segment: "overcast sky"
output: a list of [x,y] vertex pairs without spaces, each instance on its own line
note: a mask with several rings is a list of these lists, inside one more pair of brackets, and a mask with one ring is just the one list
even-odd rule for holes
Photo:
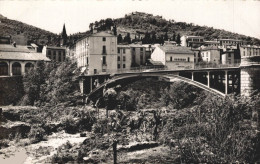
[[246,0],[247,1],[219,0],[186,0],[182,1],[176,0],[163,0],[159,1],[151,0],[134,1],[110,0],[97,0],[95,1],[91,0],[87,1],[79,0],[56,0],[48,1],[38,0],[14,1],[0,0],[0,14],[12,19],[18,20],[55,33],[60,33],[62,29],[63,23],[65,23],[68,34],[87,31],[89,27],[89,23],[102,19],[111,18],[117,18],[124,17],[125,14],[135,11],[146,12],[155,15],[160,15],[167,19],[174,19],[175,21],[179,21],[201,25],[204,25],[216,28],[260,38],[260,1]]

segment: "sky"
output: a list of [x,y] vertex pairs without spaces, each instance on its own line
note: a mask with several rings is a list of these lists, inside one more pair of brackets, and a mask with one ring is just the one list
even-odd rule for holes
[[14,0],[10,1],[6,0],[0,0],[0,14],[10,19],[18,20],[31,25],[59,34],[62,30],[63,25],[65,22],[67,33],[70,34],[87,31],[91,22],[99,21],[100,19],[113,18],[118,18],[122,17],[126,14],[136,11],[149,13],[155,15],[159,15],[168,20],[171,19],[178,21],[197,24],[202,26],[204,25],[237,33],[255,37],[260,39],[260,1],[252,0],[181,0],[162,0],[158,1],[152,0],[44,0],[24,0],[20,1]]

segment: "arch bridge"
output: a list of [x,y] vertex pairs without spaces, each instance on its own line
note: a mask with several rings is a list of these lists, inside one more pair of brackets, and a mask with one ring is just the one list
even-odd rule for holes
[[95,98],[96,92],[102,92],[103,88],[106,87],[117,86],[115,85],[119,84],[123,85],[132,81],[142,78],[155,77],[161,80],[172,82],[179,80],[192,85],[196,86],[212,93],[216,95],[223,96],[233,93],[237,94],[241,94],[246,96],[250,96],[253,91],[260,89],[260,61],[256,62],[247,62],[250,60],[248,58],[243,60],[240,65],[236,65],[224,66],[219,65],[214,68],[200,68],[181,70],[154,69],[153,69],[124,72],[120,72],[112,74],[101,74],[85,76],[81,76],[80,80],[80,84],[81,92],[89,99]]

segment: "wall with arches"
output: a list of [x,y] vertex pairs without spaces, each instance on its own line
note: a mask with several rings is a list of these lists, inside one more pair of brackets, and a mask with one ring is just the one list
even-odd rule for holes
[[0,76],[15,76],[24,75],[30,68],[34,67],[35,63],[35,61],[15,61],[1,60],[0,63]]

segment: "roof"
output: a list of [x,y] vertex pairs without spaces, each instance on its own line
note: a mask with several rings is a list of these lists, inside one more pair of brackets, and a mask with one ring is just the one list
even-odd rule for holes
[[202,49],[201,50],[201,51],[214,50],[218,50],[218,47],[216,46],[209,46],[207,47],[206,47]]
[[128,46],[133,47],[140,47],[145,48],[143,45],[137,44],[131,44]]
[[199,36],[188,36],[184,35],[184,37],[191,38],[203,38],[205,37]]
[[233,39],[217,39],[220,41],[236,41],[243,42],[243,40]]
[[65,47],[61,47],[51,46],[46,46],[47,49],[58,49],[65,50],[66,48]]
[[40,60],[49,61],[51,60],[45,56],[45,55],[41,53],[37,53],[29,52],[31,53],[23,52],[0,52],[0,61],[1,59],[8,60],[15,60],[32,61],[36,61]]
[[206,43],[214,43],[212,44],[216,43],[219,44],[219,41],[203,41]]
[[117,45],[117,47],[118,47],[121,48],[119,47],[124,48],[130,48],[130,46],[128,45],[124,45],[120,44],[122,45]]
[[117,37],[115,35],[108,33],[104,31],[100,31],[102,32],[98,32],[90,35],[90,37]]
[[159,61],[154,61],[151,59],[149,59],[149,61],[152,65],[163,66],[165,65],[161,62]]
[[8,44],[0,44],[0,52],[35,52],[34,48],[31,46],[20,45],[16,45],[16,47],[12,46],[14,45]]
[[186,54],[193,54],[193,53],[190,48],[182,46],[164,45],[166,46],[160,46],[161,49],[166,53],[171,53]]

